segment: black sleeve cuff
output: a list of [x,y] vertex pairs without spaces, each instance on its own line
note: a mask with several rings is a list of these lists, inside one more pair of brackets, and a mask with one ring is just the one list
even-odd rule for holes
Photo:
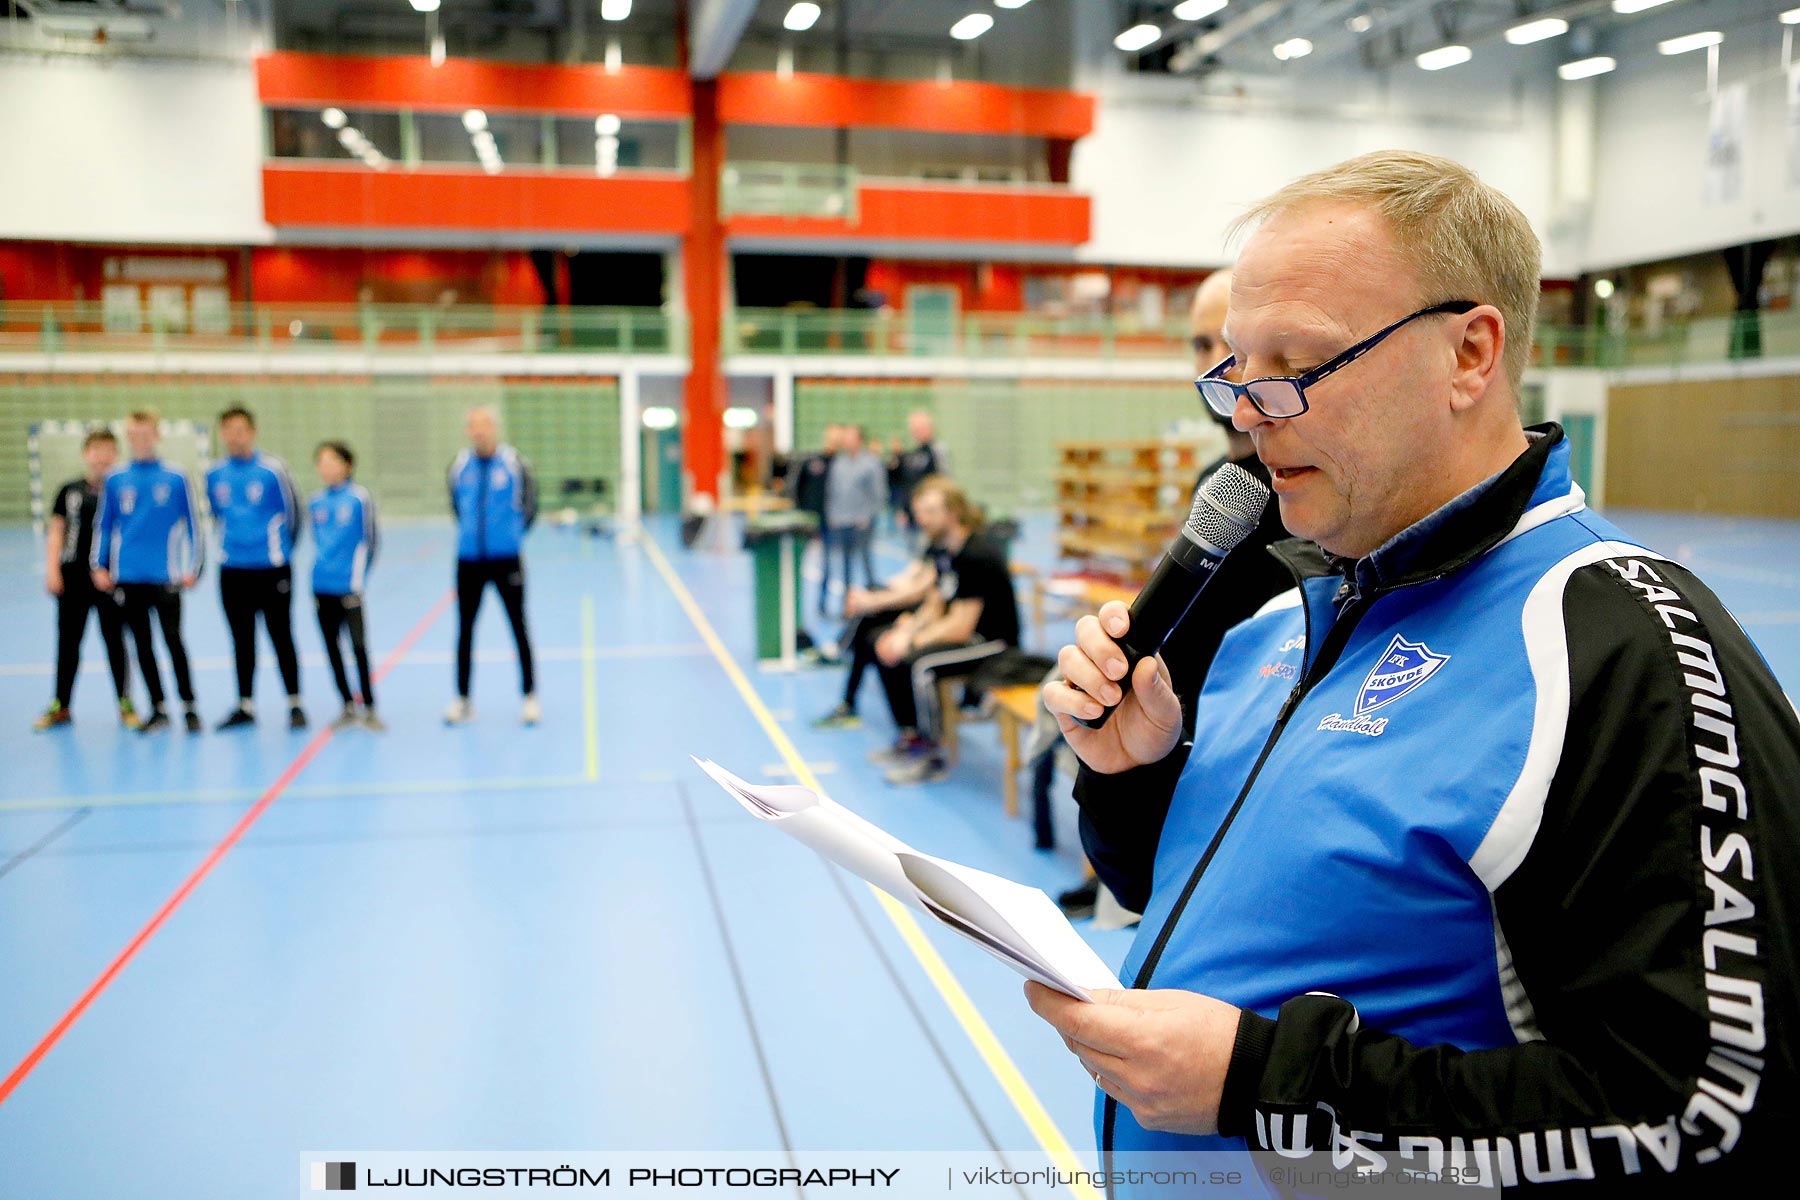
[[1246,1009],[1241,1011],[1231,1058],[1223,1085],[1218,1117],[1218,1131],[1222,1136],[1245,1137],[1251,1129],[1253,1111],[1263,1073],[1271,1054],[1277,1022]]

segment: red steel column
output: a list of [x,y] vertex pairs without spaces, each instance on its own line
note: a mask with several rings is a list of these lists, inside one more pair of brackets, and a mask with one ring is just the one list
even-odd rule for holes
[[691,368],[685,386],[684,465],[694,491],[718,499],[718,479],[724,460],[722,416],[725,391],[721,357],[721,329],[725,268],[725,247],[719,200],[724,145],[723,130],[718,117],[717,86],[713,80],[692,81],[691,227],[683,245],[683,270],[686,308],[688,313]]

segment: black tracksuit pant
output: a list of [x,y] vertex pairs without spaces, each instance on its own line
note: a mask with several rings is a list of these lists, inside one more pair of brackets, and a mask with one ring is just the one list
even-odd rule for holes
[[256,657],[256,618],[260,613],[275,652],[286,696],[297,697],[300,692],[299,668],[291,626],[292,585],[289,566],[265,568],[220,568],[220,597],[233,642],[240,703],[250,702],[253,692]]
[[347,632],[359,676],[361,701],[365,707],[372,710],[374,706],[371,674],[365,638],[365,624],[362,597],[358,594],[337,595],[315,594],[317,617],[338,691],[346,707],[355,702],[357,694],[352,692],[343,655],[342,635]]
[[152,710],[162,710],[165,696],[152,642],[151,616],[154,612],[170,656],[178,694],[184,703],[191,706],[194,700],[190,669],[181,633],[182,594],[179,584],[125,583],[118,587],[124,625],[132,635]]
[[535,675],[525,616],[522,560],[517,556],[503,559],[458,560],[456,586],[459,615],[459,630],[457,660],[457,694],[465,699],[469,696],[472,673],[473,639],[475,622],[486,587],[491,583],[499,594],[514,636],[520,664],[522,693],[529,695],[535,691]]
[[875,645],[881,634],[891,627],[902,614],[901,609],[863,615],[855,619],[844,631],[841,649],[849,649],[850,663],[843,702],[846,707],[854,709],[863,677],[869,669],[876,666]]
[[122,700],[129,697],[129,668],[124,643],[124,622],[120,607],[111,594],[99,592],[75,568],[64,572],[64,589],[57,599],[58,621],[58,644],[55,698],[63,710],[70,707],[79,664],[80,648],[85,635],[90,610],[96,613],[117,695]]

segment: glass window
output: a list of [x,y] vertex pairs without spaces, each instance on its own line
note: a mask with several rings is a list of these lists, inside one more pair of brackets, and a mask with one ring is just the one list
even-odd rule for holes
[[434,164],[479,165],[495,169],[510,167],[536,167],[542,164],[542,120],[536,115],[494,114],[472,109],[461,113],[419,112],[414,115],[421,162]]
[[399,113],[326,107],[321,109],[299,109],[279,108],[269,110],[271,157],[318,160],[383,159],[398,162],[402,157],[401,119]]
[[672,171],[681,169],[682,125],[678,122],[625,119],[613,114],[604,114],[591,118],[556,118],[557,166],[609,174],[617,170],[643,169]]

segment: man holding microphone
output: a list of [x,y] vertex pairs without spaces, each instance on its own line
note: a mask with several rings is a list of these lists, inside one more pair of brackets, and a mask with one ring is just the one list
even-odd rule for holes
[[[1204,678],[1190,753],[1179,754],[1182,708],[1160,658],[1141,661],[1123,691],[1125,606],[1083,620],[1043,696],[1080,759],[1084,839],[1101,878],[1145,918],[1121,976],[1131,987],[1084,1004],[1031,984],[1027,996],[1096,1080],[1100,1148],[1122,1172],[1149,1152],[1258,1149],[1322,1169],[1431,1171],[1503,1186],[1568,1178],[1605,1180],[1606,1194],[1732,1192],[1772,1164],[1796,1105],[1796,866],[1800,857],[1800,723],[1754,646],[1702,582],[1587,511],[1558,426],[1521,427],[1517,405],[1539,285],[1538,241],[1518,208],[1454,161],[1383,151],[1302,178],[1260,204],[1232,288],[1227,357],[1197,382],[1207,403],[1252,438],[1295,539],[1276,546],[1296,586],[1226,635]],[[1082,728],[1105,703],[1120,706],[1102,728]]]

